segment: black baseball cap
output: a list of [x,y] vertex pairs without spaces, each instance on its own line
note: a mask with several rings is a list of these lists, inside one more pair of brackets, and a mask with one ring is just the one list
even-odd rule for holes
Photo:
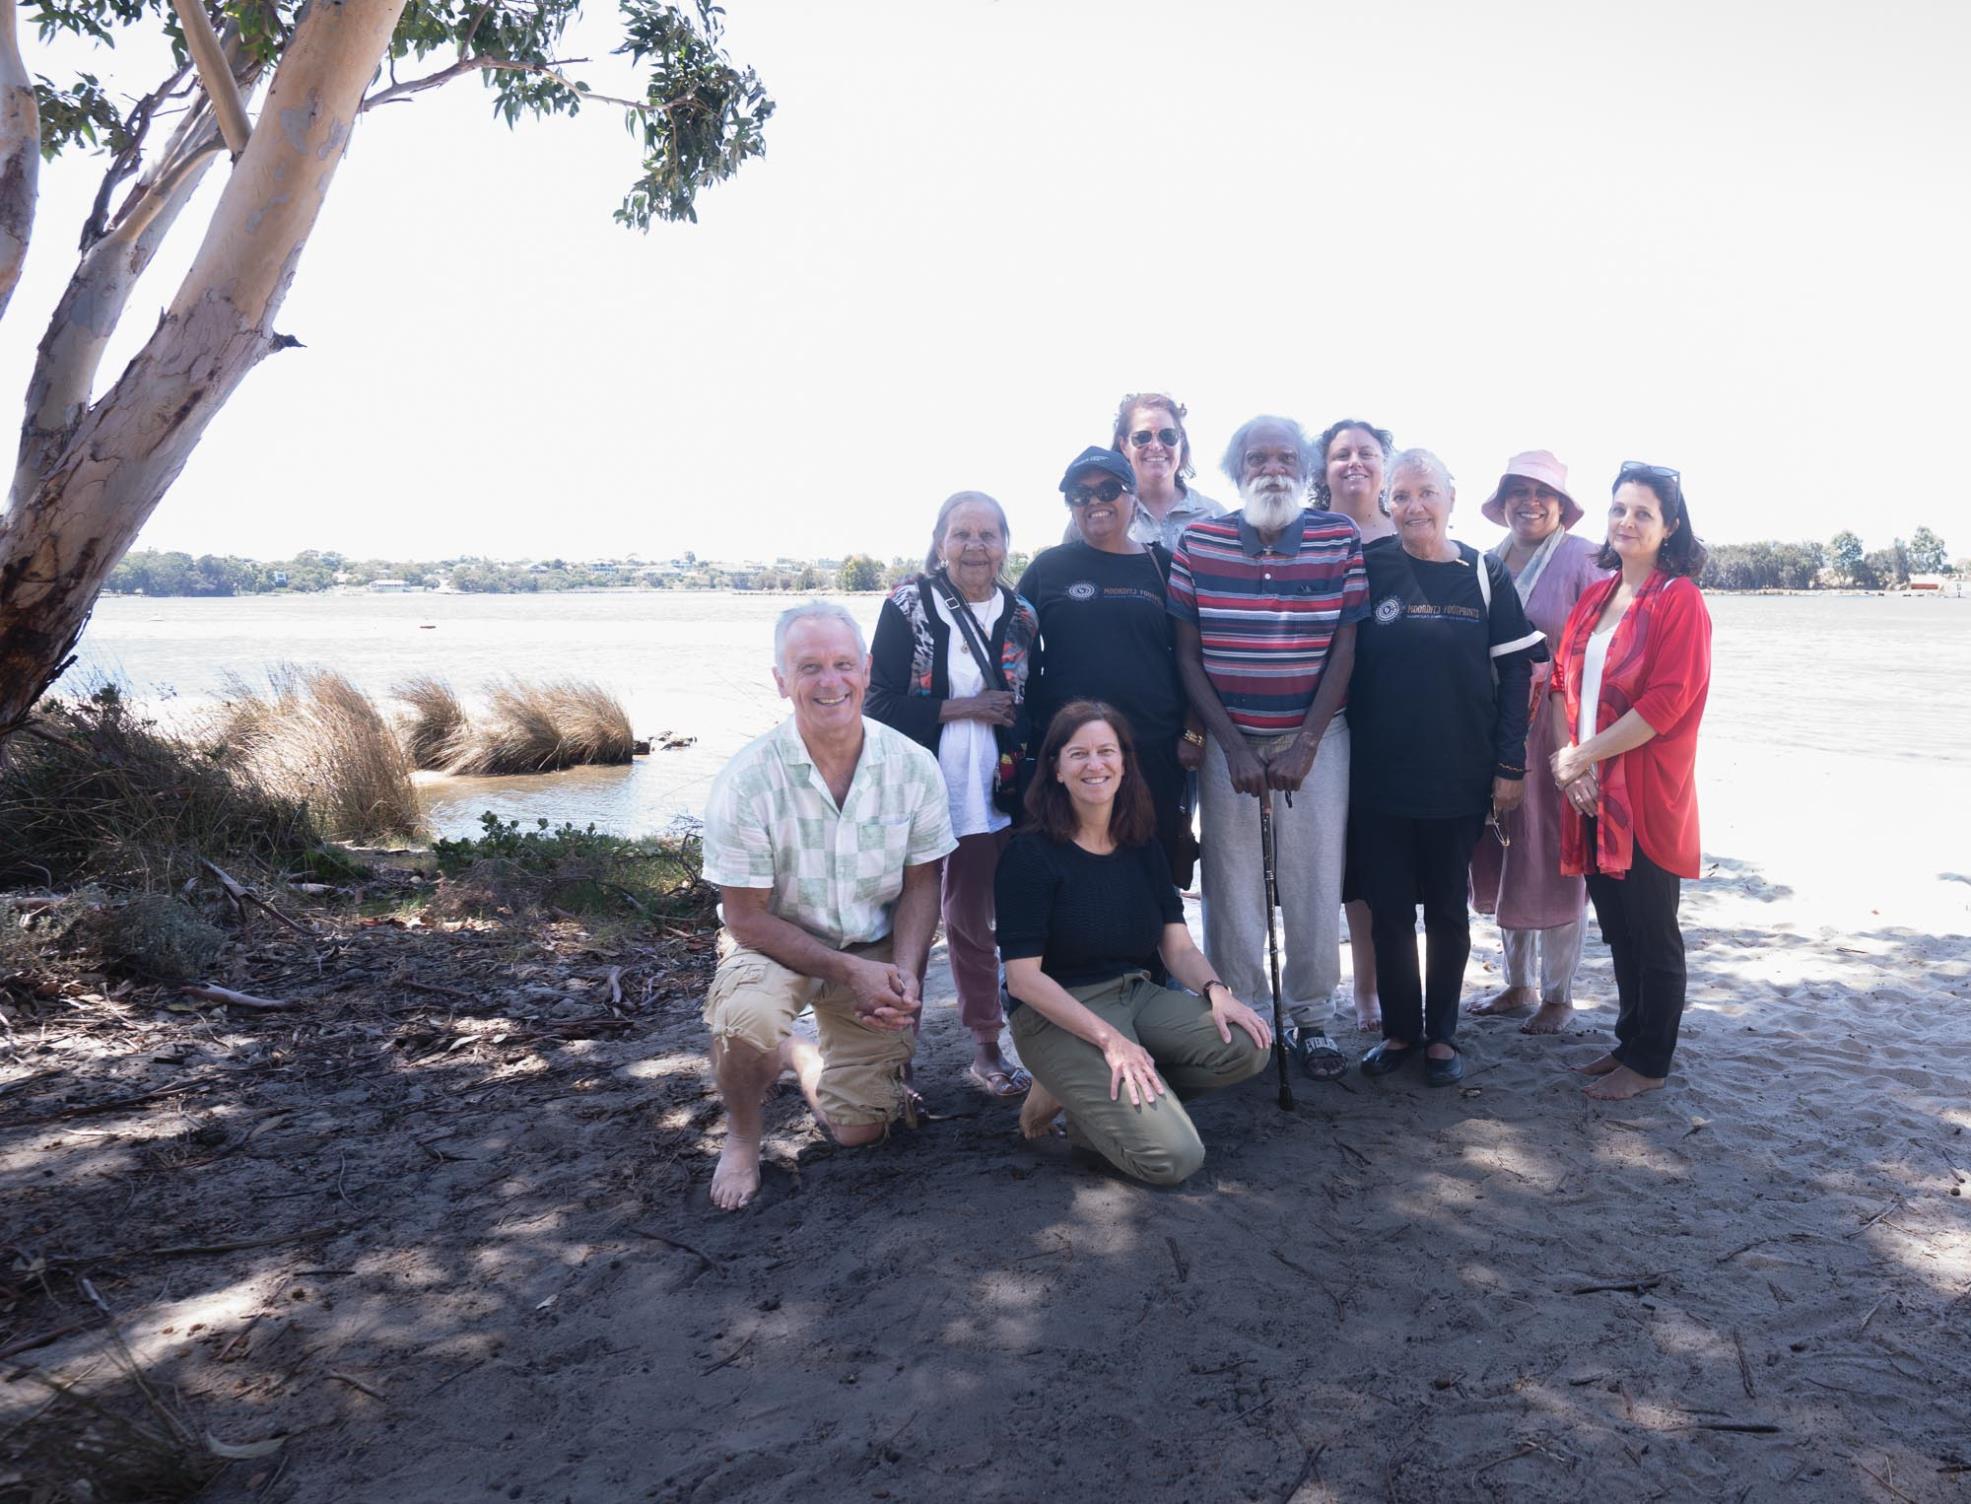
[[1065,495],[1077,479],[1087,471],[1096,470],[1118,481],[1128,493],[1134,494],[1136,490],[1136,479],[1132,468],[1127,460],[1113,449],[1099,446],[1090,446],[1081,452],[1067,468],[1059,484],[1059,490]]

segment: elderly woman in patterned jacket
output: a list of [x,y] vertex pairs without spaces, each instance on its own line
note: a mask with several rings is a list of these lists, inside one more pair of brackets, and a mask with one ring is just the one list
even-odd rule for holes
[[964,491],[947,498],[937,514],[923,573],[899,587],[882,606],[873,640],[868,713],[936,754],[945,779],[957,848],[941,867],[942,914],[961,1021],[976,1040],[969,1076],[992,1096],[1020,1097],[1032,1083],[1026,1072],[1004,1058],[1000,1042],[1003,1020],[995,942],[994,880],[999,858],[1011,833],[1015,773],[1025,735],[1024,701],[1030,651],[1038,630],[1035,609],[1000,581],[1009,542],[1009,527],[999,502],[982,492]]

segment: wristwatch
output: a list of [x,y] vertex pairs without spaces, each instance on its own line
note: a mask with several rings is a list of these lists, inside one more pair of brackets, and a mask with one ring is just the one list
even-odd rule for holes
[[1215,987],[1223,989],[1230,993],[1229,986],[1215,977],[1203,983],[1200,989],[1200,995],[1209,1003],[1211,990]]

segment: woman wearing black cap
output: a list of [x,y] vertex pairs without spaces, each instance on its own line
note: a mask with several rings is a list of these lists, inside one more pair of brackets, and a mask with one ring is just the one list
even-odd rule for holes
[[1166,596],[1169,553],[1159,544],[1144,545],[1129,536],[1136,481],[1128,461],[1112,449],[1090,446],[1067,468],[1059,487],[1080,528],[1080,538],[1040,552],[1020,580],[1016,593],[1039,613],[1040,640],[1031,657],[1027,693],[1036,743],[1043,739],[1055,711],[1073,699],[1102,701],[1122,711],[1135,738],[1142,776],[1154,802],[1158,834],[1181,886],[1188,886],[1191,843],[1179,749],[1186,730],[1188,703],[1176,670]]

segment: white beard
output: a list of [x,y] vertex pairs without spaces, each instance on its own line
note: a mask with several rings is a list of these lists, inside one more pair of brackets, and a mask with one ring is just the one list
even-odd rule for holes
[[1258,477],[1241,485],[1239,492],[1245,515],[1253,527],[1264,532],[1275,531],[1288,525],[1302,510],[1299,484],[1279,477]]

